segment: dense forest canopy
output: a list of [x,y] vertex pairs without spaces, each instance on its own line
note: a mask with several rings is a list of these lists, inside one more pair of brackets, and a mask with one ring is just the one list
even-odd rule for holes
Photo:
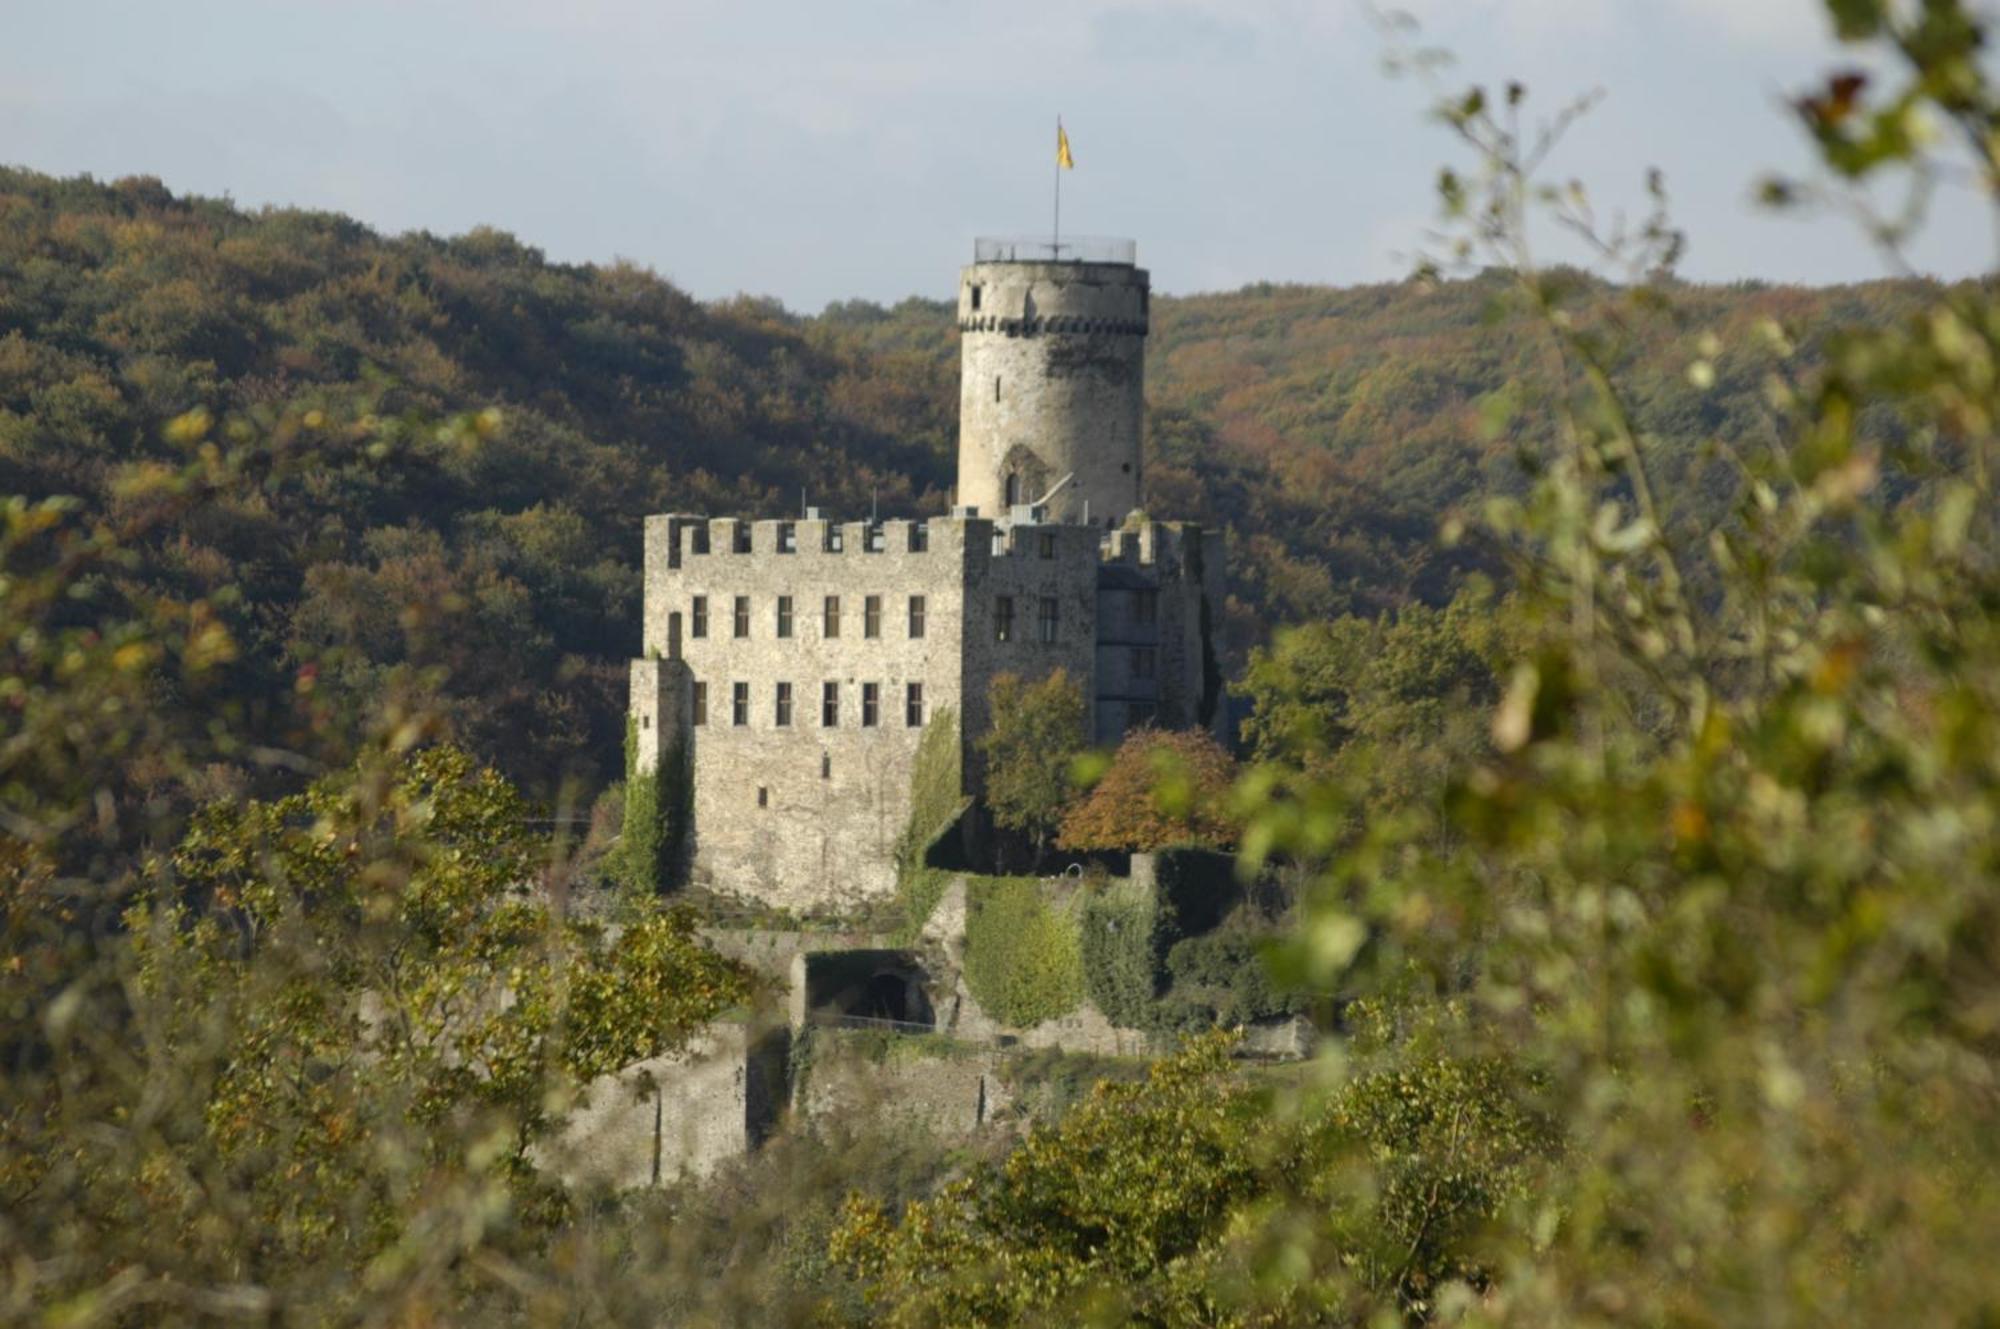
[[[118,463],[187,451],[165,427],[197,408],[220,422],[290,420],[329,451],[307,483],[206,505],[169,524],[143,574],[158,588],[217,612],[243,650],[230,687],[267,741],[325,761],[342,760],[349,719],[393,696],[440,707],[458,738],[547,796],[569,775],[593,784],[616,775],[624,659],[636,643],[641,519],[653,511],[782,514],[806,498],[837,513],[941,511],[954,476],[957,343],[944,302],[840,303],[811,318],[753,298],[704,305],[636,266],[561,265],[500,231],[385,237],[345,217],[177,196],[152,178],[101,183],[0,170],[0,488],[29,495],[74,494],[118,508],[106,485]],[[1498,313],[1504,278],[1337,289],[1283,286],[1157,300],[1149,351],[1147,510],[1229,529],[1232,591],[1224,627],[1233,664],[1275,624],[1450,599],[1464,571],[1490,563],[1478,548],[1440,545],[1440,523],[1524,482],[1520,454],[1546,433],[1546,417],[1511,406],[1543,366],[1518,314]],[[1890,320],[1937,294],[1921,282],[1887,282],[1829,290],[1745,287],[1679,290],[1677,313],[1630,338],[1628,377],[1642,428],[1658,436],[1662,482],[1675,509],[1706,511],[1728,491],[1704,445],[1766,437],[1773,427],[1761,384],[1774,359],[1750,330],[1775,320],[1807,339],[1831,320]],[[380,420],[438,421],[458,412],[485,413],[447,438],[413,424],[393,450],[370,432]],[[1687,367],[1706,337],[1724,346],[1706,388],[1689,381]]]

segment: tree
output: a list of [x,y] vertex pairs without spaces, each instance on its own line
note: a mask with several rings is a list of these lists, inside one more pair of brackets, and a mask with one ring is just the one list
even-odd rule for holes
[[[561,1104],[588,1080],[682,1046],[699,1025],[748,993],[744,971],[700,947],[691,915],[654,909],[633,919],[615,938],[559,918],[536,886],[545,850],[527,829],[528,806],[504,779],[453,748],[416,750],[389,765],[323,778],[298,796],[204,808],[172,856],[172,890],[134,904],[125,919],[136,950],[136,991],[147,1036],[161,1040],[197,1105],[198,1130],[151,1156],[161,1178],[133,1198],[159,1230],[188,1232],[189,1254],[252,1282],[284,1286],[366,1266],[413,1237],[440,1174],[511,1195],[511,1227],[529,1240],[565,1211],[561,1186],[536,1172],[532,1151],[561,1121]],[[232,1228],[207,1245],[200,1217],[218,1186],[257,1239]]]
[[1227,751],[1205,730],[1169,731],[1142,729],[1126,736],[1099,782],[1064,814],[1058,843],[1065,849],[1147,851],[1171,848],[1226,848],[1234,844],[1238,828],[1229,808],[1237,767]]
[[1085,741],[1086,706],[1082,686],[1061,667],[1033,684],[1012,673],[998,673],[992,680],[989,696],[990,728],[977,742],[985,761],[985,802],[998,826],[1030,836],[1038,858],[1059,825],[1068,795],[1070,763]]
[[[1749,431],[1718,438],[1729,517],[1678,510],[1635,402],[1632,338],[1683,336],[1686,381],[1704,391],[1742,350],[1679,322],[1672,267],[1681,247],[1655,176],[1651,215],[1605,234],[1582,185],[1540,179],[1565,118],[1536,122],[1521,86],[1453,92],[1438,107],[1477,165],[1441,181],[1452,259],[1495,265],[1496,291],[1539,326],[1556,426],[1531,438],[1536,478],[1520,501],[1493,504],[1489,534],[1514,563],[1524,612],[1542,629],[1506,670],[1486,752],[1454,757],[1445,799],[1334,837],[1327,823],[1360,800],[1359,772],[1303,784],[1260,816],[1252,833],[1323,868],[1291,952],[1290,975],[1314,988],[1369,991],[1411,966],[1467,994],[1466,1046],[1532,1067],[1538,1103],[1561,1125],[1561,1159],[1481,1236],[1492,1277],[1461,1276],[1426,1299],[1482,1325],[1979,1323],[2000,1313],[1989,1235],[2000,1228],[2000,1143],[1993,1090],[2000,1071],[2000,841],[1984,829],[2000,824],[2000,451],[2000,305],[1991,281],[1931,289],[1920,311],[1828,328],[1772,323],[1757,338],[1777,360],[1769,447]],[[1827,167],[1821,182],[1771,182],[1769,199],[1835,198],[1870,215],[1870,237],[1896,251],[1942,177],[1974,175],[1988,207],[2000,199],[2000,106],[1984,55],[1989,32],[1964,4],[1834,0],[1826,9],[1843,38],[1869,43],[1867,73],[1842,69],[1792,103]],[[1630,283],[1615,292],[1536,266],[1529,236],[1544,208],[1585,237]],[[1347,1251],[1281,1235],[1260,1271],[1290,1288],[1348,1276]],[[1914,210],[1879,219],[1868,211],[1895,184],[1910,187]],[[1316,1220],[1304,1205],[1273,1221],[1272,1233]],[[1389,1188],[1394,1167],[1376,1166],[1366,1184]]]
[[[1305,1116],[1278,1111],[1270,1095],[1231,1067],[1232,1034],[1205,1034],[1156,1064],[1142,1083],[1099,1082],[1084,1102],[1051,1127],[1036,1127],[1012,1154],[892,1216],[874,1201],[853,1198],[833,1239],[834,1256],[855,1268],[887,1324],[997,1326],[1066,1323],[1202,1328],[1322,1322],[1364,1323],[1370,1309],[1424,1313],[1436,1286],[1450,1278],[1484,1277],[1474,1249],[1481,1226],[1523,1196],[1555,1146],[1546,1126],[1520,1107],[1524,1078],[1505,1060],[1464,1058],[1450,1048],[1463,1011],[1419,1002],[1401,1013],[1417,1026],[1387,1040],[1381,1010],[1357,1010],[1359,1072]],[[1348,1271],[1342,1282],[1270,1292],[1249,1269],[1261,1245],[1257,1221],[1272,1211],[1312,1214],[1306,1229],[1324,1259]]]

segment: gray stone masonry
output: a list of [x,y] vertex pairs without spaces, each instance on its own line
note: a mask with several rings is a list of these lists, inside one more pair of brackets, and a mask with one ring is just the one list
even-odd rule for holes
[[583,1104],[570,1113],[561,1135],[536,1150],[536,1161],[573,1184],[597,1185],[616,1190],[706,1177],[722,1164],[754,1149],[777,1123],[787,1094],[784,1040],[739,1024],[718,1023],[709,1026],[679,1055],[637,1062],[585,1086]]
[[1142,479],[1143,351],[1149,316],[1148,273],[1131,265],[1104,263],[994,262],[973,264],[962,271],[957,314],[962,338],[958,500],[991,517],[1005,514],[1014,504],[1037,502],[1066,476],[1073,478],[1048,504],[1054,520],[1071,523],[1114,526],[1138,505]]
[[661,750],[645,738],[674,716],[684,716],[694,760],[693,876],[707,885],[785,908],[841,907],[894,893],[894,848],[908,820],[912,768],[923,724],[947,706],[961,717],[963,780],[977,790],[976,737],[985,730],[991,679],[1005,670],[1033,679],[1063,667],[1087,687],[1095,657],[1097,538],[1087,528],[953,518],[836,525],[821,520],[738,522],[665,515],[647,520],[644,642],[649,658],[634,665],[634,709],[644,758]]

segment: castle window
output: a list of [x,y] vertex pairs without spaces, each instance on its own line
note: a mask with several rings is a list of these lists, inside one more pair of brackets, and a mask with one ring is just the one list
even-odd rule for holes
[[1058,600],[1054,597],[1040,597],[1038,616],[1039,640],[1044,643],[1053,643],[1057,641],[1058,614]]
[[749,596],[734,596],[733,609],[733,633],[736,638],[747,638],[750,634],[750,603]]
[[652,727],[652,717],[650,713],[641,716],[642,721],[641,726],[642,730],[650,731]]
[[733,550],[738,553],[752,553],[752,534],[748,523],[738,521],[733,528]]
[[739,727],[746,726],[749,721],[749,684],[745,682],[737,682],[732,685],[732,725]]
[[776,636],[783,639],[793,637],[793,598],[788,595],[777,596],[776,609]]
[[693,596],[691,616],[690,632],[691,638],[703,638],[707,637],[708,621],[708,601],[705,595]]
[[781,522],[778,527],[777,538],[777,553],[788,554],[796,552],[796,529],[794,524],[790,522]]
[[767,786],[759,786],[757,793],[757,803],[759,808],[768,808],[769,804],[769,790]]
[[792,685],[788,682],[779,682],[775,684],[774,722],[777,727],[790,727],[792,720],[793,700]]
[[997,404],[1001,399],[1001,376],[996,375],[994,381],[994,399]]
[[1143,589],[1134,591],[1133,608],[1133,620],[1134,624],[1149,625],[1157,623],[1158,613],[1158,590]]
[[863,550],[867,553],[883,552],[884,548],[882,527],[878,524],[870,524],[864,528]]
[[924,723],[924,710],[923,687],[921,683],[913,682],[906,685],[906,726],[912,728],[921,728]]
[[861,723],[863,727],[875,727],[879,721],[879,684],[870,682],[862,684],[862,710]]
[[872,639],[881,637],[881,597],[877,595],[868,595],[864,601],[864,637]]
[[823,683],[822,696],[822,725],[826,728],[838,727],[840,707],[839,686],[838,681],[828,680]]
[[828,640],[837,639],[840,634],[841,608],[839,595],[829,595],[824,598],[823,609],[823,637]]
[[926,630],[926,597],[922,595],[913,595],[909,598],[908,613],[908,636],[913,639],[924,638]]
[[913,553],[924,552],[927,548],[927,541],[928,531],[927,524],[922,522],[913,522],[908,529],[908,550]]
[[691,553],[697,555],[706,555],[710,553],[710,532],[705,523],[691,527]]
[[1054,559],[1056,555],[1056,537],[1054,532],[1046,531],[1039,534],[1039,556],[1044,559]]
[[1018,474],[1010,473],[1006,478],[1005,485],[1005,504],[1010,508],[1020,502],[1020,483]]
[[1152,679],[1156,677],[1157,656],[1155,648],[1148,646],[1140,646],[1132,648],[1131,661],[1131,674],[1134,679]]
[[692,724],[697,725],[705,725],[707,721],[707,686],[705,682],[695,681],[692,688]]
[[830,522],[826,524],[824,539],[824,548],[826,552],[842,552],[844,545],[843,528],[837,522]]
[[994,618],[995,636],[996,642],[1010,642],[1013,638],[1014,603],[1011,596],[1000,596],[996,598]]
[[823,781],[831,778],[831,760],[830,753],[823,752],[822,754],[820,774]]
[[970,288],[970,306],[973,311],[979,311],[982,306],[982,285],[974,283]]

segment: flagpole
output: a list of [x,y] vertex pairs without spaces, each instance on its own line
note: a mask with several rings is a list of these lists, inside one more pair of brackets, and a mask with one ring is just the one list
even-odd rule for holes
[[[1052,261],[1060,261],[1060,184],[1062,173],[1062,167],[1059,150],[1055,167],[1054,186],[1054,217],[1051,252]],[[1062,140],[1062,122],[1058,114],[1058,145]]]

